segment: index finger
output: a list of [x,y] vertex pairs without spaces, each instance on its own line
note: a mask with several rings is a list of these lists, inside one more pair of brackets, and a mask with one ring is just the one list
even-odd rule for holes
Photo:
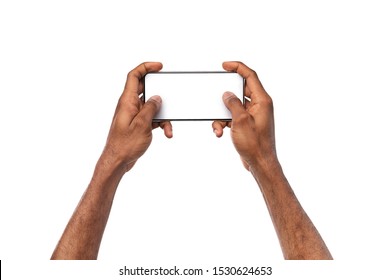
[[138,98],[139,83],[142,78],[148,73],[150,72],[154,72],[158,71],[162,69],[162,64],[159,62],[144,62],[139,65],[131,71],[128,74],[123,95],[128,96],[134,96]]
[[245,79],[246,85],[248,88],[248,92],[246,92],[247,96],[253,101],[256,103],[262,99],[264,97],[268,97],[268,95],[264,89],[255,71],[250,68],[243,63],[241,62],[235,61],[231,61],[229,62],[225,62],[223,63],[223,67],[225,70],[235,72],[239,74]]

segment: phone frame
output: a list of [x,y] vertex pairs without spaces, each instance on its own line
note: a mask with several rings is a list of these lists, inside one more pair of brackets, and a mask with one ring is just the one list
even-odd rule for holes
[[[239,74],[235,72],[221,71],[161,71],[157,72],[151,72],[146,74],[143,79],[144,85],[143,95],[142,97],[144,101],[146,100],[147,86],[145,80],[146,76],[149,74],[162,74],[160,75],[169,74],[234,74],[232,73],[239,75]],[[216,120],[225,121],[230,121],[233,119],[229,118],[220,118],[216,119],[206,118],[172,118],[174,119],[164,118],[153,118],[153,122],[172,121],[212,121]],[[241,101],[244,106],[245,102],[245,86],[246,80],[242,77],[241,76],[243,83],[242,92],[242,96],[236,96],[239,98],[241,97],[240,101]],[[222,94],[221,97],[222,99]]]

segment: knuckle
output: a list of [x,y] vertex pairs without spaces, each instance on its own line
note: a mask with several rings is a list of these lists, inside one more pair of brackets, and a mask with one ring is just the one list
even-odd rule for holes
[[118,105],[121,106],[123,106],[126,102],[127,101],[126,98],[125,99],[123,95],[119,98],[118,103]]
[[130,71],[127,75],[127,79],[132,79],[130,78],[134,77],[138,79],[141,79],[143,75],[142,73],[144,72],[147,73],[147,70],[146,63],[142,63],[135,68]]
[[117,108],[117,112],[121,111],[122,112],[126,112],[126,114],[130,115],[134,115],[138,113],[139,111],[139,104],[136,104],[130,101],[125,98],[121,98],[118,103]]
[[243,65],[245,64],[241,61],[239,60],[237,60],[234,62],[238,64],[238,66]]
[[143,105],[141,110],[142,114],[140,115],[144,116],[153,115],[158,111],[158,106],[156,102],[148,101]]
[[249,122],[250,120],[251,122],[251,115],[248,113],[246,112],[241,114],[236,117],[235,122],[239,124],[244,124]]
[[146,128],[146,122],[143,116],[142,115],[138,115],[133,119],[132,124],[133,128],[136,130],[142,130]]
[[258,79],[258,76],[256,71],[252,69],[250,69],[250,73],[249,76],[254,78]]
[[240,101],[236,96],[232,95],[233,96],[228,97],[226,101],[227,101],[228,104],[232,104],[232,105],[238,102],[242,103]]
[[270,108],[273,108],[273,102],[272,98],[268,95],[266,96],[265,96],[263,101],[262,103],[266,106]]
[[130,70],[132,71],[128,72],[127,77],[127,79],[131,79],[129,78],[132,77],[134,74],[134,70]]
[[150,107],[154,110],[157,110],[158,109],[158,105],[157,101],[150,99],[152,100],[148,100],[145,104],[144,107]]
[[122,96],[119,100],[118,103],[119,110],[120,109],[128,109],[136,107],[131,101],[126,98]]

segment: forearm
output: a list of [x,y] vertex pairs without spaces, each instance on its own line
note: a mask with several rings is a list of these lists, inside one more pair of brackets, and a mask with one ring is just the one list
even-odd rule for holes
[[276,157],[271,157],[270,159],[260,161],[250,168],[250,169],[258,184],[262,192],[278,237],[285,259],[333,259],[327,247],[319,233],[310,219],[300,204],[288,182]]
[[68,224],[65,229],[63,234],[52,255],[52,259],[96,259],[97,257],[101,241],[108,218],[117,187],[124,173],[119,166],[103,156],[99,160],[97,164],[91,181],[74,212]]

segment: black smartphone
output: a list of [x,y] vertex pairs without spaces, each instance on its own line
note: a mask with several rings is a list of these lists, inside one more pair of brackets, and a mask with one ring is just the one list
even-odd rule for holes
[[145,100],[154,95],[159,95],[162,99],[162,105],[160,110],[152,121],[173,120],[231,120],[231,114],[224,104],[222,98],[223,93],[227,91],[232,92],[244,103],[244,80],[239,74],[232,72],[156,72],[154,73],[148,73],[145,78],[144,96]]

